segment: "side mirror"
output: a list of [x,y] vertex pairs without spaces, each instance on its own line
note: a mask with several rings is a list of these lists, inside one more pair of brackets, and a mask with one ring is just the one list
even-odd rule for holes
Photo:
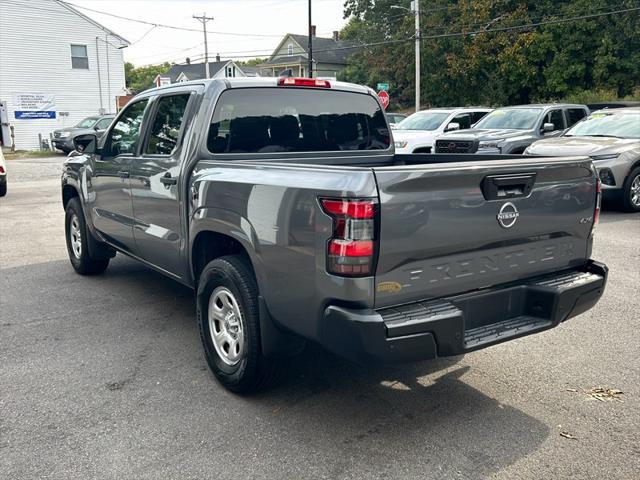
[[460,130],[460,124],[455,122],[452,122],[448,124],[445,130],[446,131],[453,131]]
[[97,153],[97,136],[94,134],[85,134],[76,136],[73,140],[75,150],[83,154],[92,154]]
[[552,123],[544,123],[542,129],[543,132],[553,132],[555,129],[555,125]]
[[97,124],[92,127],[94,129],[92,130],[98,131],[99,129],[98,125]]

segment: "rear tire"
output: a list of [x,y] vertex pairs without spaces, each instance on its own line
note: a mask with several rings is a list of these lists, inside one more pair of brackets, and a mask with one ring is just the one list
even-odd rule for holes
[[263,389],[272,379],[275,369],[275,363],[263,355],[261,345],[258,293],[256,282],[251,268],[242,256],[224,256],[212,261],[205,266],[200,276],[197,297],[197,314],[201,337],[208,365],[216,378],[225,388],[236,393],[250,393]]
[[640,167],[637,167],[632,170],[625,180],[622,191],[622,207],[624,211],[631,212],[640,212]]
[[4,197],[6,195],[7,191],[7,184],[6,182],[2,182],[1,184],[0,182],[0,197]]
[[90,239],[96,241],[90,237],[91,233],[88,231],[81,204],[78,198],[74,197],[68,203],[65,212],[65,228],[67,248],[70,261],[75,271],[82,275],[91,275],[100,274],[104,272],[108,266],[110,258],[101,257],[97,258],[90,255],[88,244]]

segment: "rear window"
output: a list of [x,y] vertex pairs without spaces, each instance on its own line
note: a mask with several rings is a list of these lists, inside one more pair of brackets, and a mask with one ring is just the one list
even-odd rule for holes
[[386,149],[390,147],[390,137],[384,115],[377,102],[369,95],[331,90],[280,87],[276,88],[257,88],[233,89],[223,92],[216,106],[208,134],[207,147],[213,153],[258,153],[281,152],[339,151]]

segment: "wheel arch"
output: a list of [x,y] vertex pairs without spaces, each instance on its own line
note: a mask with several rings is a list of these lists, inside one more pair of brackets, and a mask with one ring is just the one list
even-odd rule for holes
[[80,198],[78,190],[75,186],[67,183],[68,184],[63,185],[62,190],[62,201],[63,209],[67,209],[66,208],[68,204],[71,199],[76,197]]

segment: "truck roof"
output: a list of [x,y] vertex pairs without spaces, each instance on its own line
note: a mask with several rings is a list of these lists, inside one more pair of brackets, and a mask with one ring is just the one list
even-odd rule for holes
[[587,108],[586,105],[581,104],[561,103],[540,103],[536,104],[529,104],[509,106],[499,107],[497,108],[504,109],[509,109],[530,108],[565,108],[570,107]]
[[[181,86],[200,85],[205,85],[207,88],[214,83],[226,85],[226,88],[242,88],[253,87],[257,88],[264,87],[274,87],[278,86],[278,79],[287,77],[233,77],[231,78],[226,78],[202,80],[196,80],[171,84],[146,90],[142,93],[148,94],[151,92],[160,91],[168,89],[174,89]],[[351,83],[328,79],[324,79],[330,83],[331,89],[338,90],[355,92],[357,93],[376,94],[371,88]]]

